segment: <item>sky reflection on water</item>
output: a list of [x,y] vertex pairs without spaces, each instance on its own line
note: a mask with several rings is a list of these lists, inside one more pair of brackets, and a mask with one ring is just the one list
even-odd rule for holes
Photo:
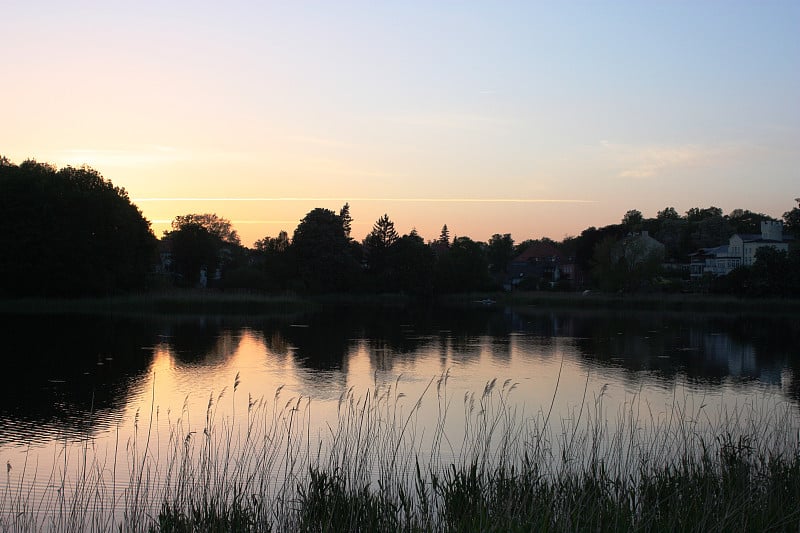
[[[489,380],[517,385],[510,398],[530,418],[549,411],[552,402],[554,419],[574,417],[576,407],[600,398],[610,418],[637,401],[658,414],[669,410],[676,401],[713,409],[766,398],[768,402],[798,402],[799,326],[790,319],[649,314],[512,311],[507,309],[459,309],[383,310],[350,308],[312,314],[263,318],[206,317],[129,319],[101,317],[7,317],[2,326],[8,360],[15,366],[0,394],[0,460],[18,465],[35,452],[45,457],[66,440],[89,437],[100,447],[120,446],[149,429],[164,441],[175,421],[181,418],[192,431],[202,431],[210,404],[217,419],[245,423],[249,404],[256,399],[272,400],[280,387],[280,402],[311,398],[312,432],[321,432],[334,416],[341,396],[351,389],[360,395],[379,387],[397,386],[405,396],[397,402],[407,413],[435,377],[448,373],[449,420],[455,433],[463,420],[465,394],[481,392]],[[428,390],[416,424],[435,424],[438,407],[435,388]],[[234,392],[236,375],[241,382]]]

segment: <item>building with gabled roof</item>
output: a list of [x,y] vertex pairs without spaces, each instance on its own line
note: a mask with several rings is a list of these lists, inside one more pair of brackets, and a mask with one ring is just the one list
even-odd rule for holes
[[507,270],[508,278],[505,284],[508,288],[516,286],[523,282],[528,283],[541,281],[547,283],[554,284],[560,281],[567,281],[572,286],[582,283],[582,276],[573,258],[565,256],[554,244],[544,241],[538,241],[531,244],[510,262]]
[[736,234],[730,237],[728,244],[715,247],[703,248],[690,255],[690,274],[693,279],[699,278],[706,274],[710,274],[715,276],[726,275],[739,266],[752,266],[755,262],[758,249],[769,246],[777,250],[788,251],[788,238],[784,236],[782,222],[778,221],[761,221],[761,234]]

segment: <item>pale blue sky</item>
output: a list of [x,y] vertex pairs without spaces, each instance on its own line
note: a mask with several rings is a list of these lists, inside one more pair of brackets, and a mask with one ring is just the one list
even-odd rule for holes
[[[627,209],[638,208],[648,217],[669,204],[682,212],[695,206],[747,208],[778,216],[795,205],[800,189],[800,2],[761,2],[403,2],[282,2],[255,6],[238,2],[110,5],[106,2],[19,2],[3,8],[0,97],[4,105],[0,152],[18,162],[30,156],[60,165],[87,163],[130,192],[159,232],[174,215],[209,210],[237,221],[246,243],[293,228],[306,211],[318,206],[337,209],[350,198],[358,239],[386,211],[404,233],[414,226],[428,239],[446,222],[453,233],[483,239],[496,232],[511,232],[516,240],[546,235],[558,239],[583,229],[617,222]],[[412,202],[406,199],[524,199],[528,202]],[[252,202],[218,199],[299,197],[300,200]],[[174,202],[152,202],[147,198],[185,198]]]

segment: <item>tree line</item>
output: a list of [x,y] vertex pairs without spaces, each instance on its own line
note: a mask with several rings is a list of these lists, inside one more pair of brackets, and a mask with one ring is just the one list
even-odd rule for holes
[[6,158],[0,157],[0,291],[0,296],[76,296],[106,294],[142,289],[146,284],[156,244],[150,225],[122,188],[116,187],[93,169],[68,167],[58,170],[51,165],[28,161],[16,166]]
[[[656,289],[722,293],[760,296],[791,295],[800,296],[800,279],[792,273],[779,281],[776,277],[777,268],[762,269],[767,257],[782,270],[800,272],[800,208],[795,207],[784,213],[782,219],[784,234],[792,240],[789,253],[768,248],[760,249],[756,256],[765,258],[759,265],[739,267],[729,275],[716,278],[708,276],[690,283],[685,268],[691,254],[701,249],[725,245],[734,234],[747,235],[761,235],[761,222],[778,220],[770,216],[744,209],[735,209],[725,216],[721,208],[713,206],[705,208],[693,207],[682,215],[673,207],[666,207],[651,218],[645,218],[640,211],[634,209],[626,212],[620,223],[599,228],[589,227],[576,237],[567,237],[561,244],[567,253],[575,256],[578,263],[591,274],[590,281],[593,287],[613,291],[640,288],[644,285]],[[656,265],[644,265],[645,270],[634,271],[622,260],[613,261],[613,246],[629,234],[645,232],[664,245],[664,260]],[[653,280],[661,282],[654,287]]]
[[[452,238],[446,224],[437,239],[427,242],[414,230],[401,235],[387,213],[380,217],[362,240],[353,238],[349,203],[337,211],[315,207],[302,218],[291,236],[285,231],[258,240],[252,248],[244,247],[231,221],[212,213],[178,215],[159,241],[153,234],[150,225],[125,192],[88,167],[60,169],[30,160],[18,165],[0,157],[0,204],[3,214],[0,232],[0,296],[70,296],[111,294],[151,288],[164,281],[184,287],[206,286],[305,292],[395,292],[424,296],[442,293],[501,289],[513,259],[531,246],[547,244],[584,274],[580,283],[534,285],[539,288],[627,290],[686,288],[688,274],[678,269],[664,269],[664,265],[687,263],[688,255],[697,249],[726,243],[733,233],[759,233],[761,220],[774,220],[766,214],[737,209],[726,215],[718,207],[692,208],[682,215],[669,206],[647,219],[637,209],[626,212],[619,224],[586,228],[581,234],[558,242],[546,238],[515,243],[510,234],[495,234],[485,243],[461,235]],[[795,248],[790,253],[764,252],[755,267],[739,269],[724,279],[706,283],[702,290],[764,295],[800,293],[800,258]],[[627,235],[645,232],[664,244],[664,257],[645,268],[634,268],[614,249]],[[783,214],[784,231],[800,239],[800,208],[796,207]]]

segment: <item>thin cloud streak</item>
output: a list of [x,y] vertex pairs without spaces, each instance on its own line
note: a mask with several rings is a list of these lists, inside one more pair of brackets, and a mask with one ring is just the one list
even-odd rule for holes
[[522,204],[535,203],[570,203],[585,204],[596,203],[596,200],[574,199],[526,198],[383,198],[379,197],[373,198],[363,197],[359,198],[345,197],[153,197],[149,198],[133,198],[134,202],[190,202],[214,201],[245,202],[301,202],[312,201],[325,202],[329,201],[370,202],[398,202],[409,203],[413,202],[436,203],[518,203]]
[[[258,224],[295,223],[298,221],[294,219],[288,220],[251,220],[246,219],[242,220],[231,220],[231,223],[236,224]],[[175,219],[157,219],[149,221],[152,223],[157,224],[167,224],[172,223]]]
[[650,179],[657,178],[680,169],[715,166],[722,162],[739,161],[753,153],[754,147],[738,143],[692,144],[659,144],[639,145],[614,143],[607,141],[601,141],[600,145],[622,168],[617,177],[621,178],[638,179]]

